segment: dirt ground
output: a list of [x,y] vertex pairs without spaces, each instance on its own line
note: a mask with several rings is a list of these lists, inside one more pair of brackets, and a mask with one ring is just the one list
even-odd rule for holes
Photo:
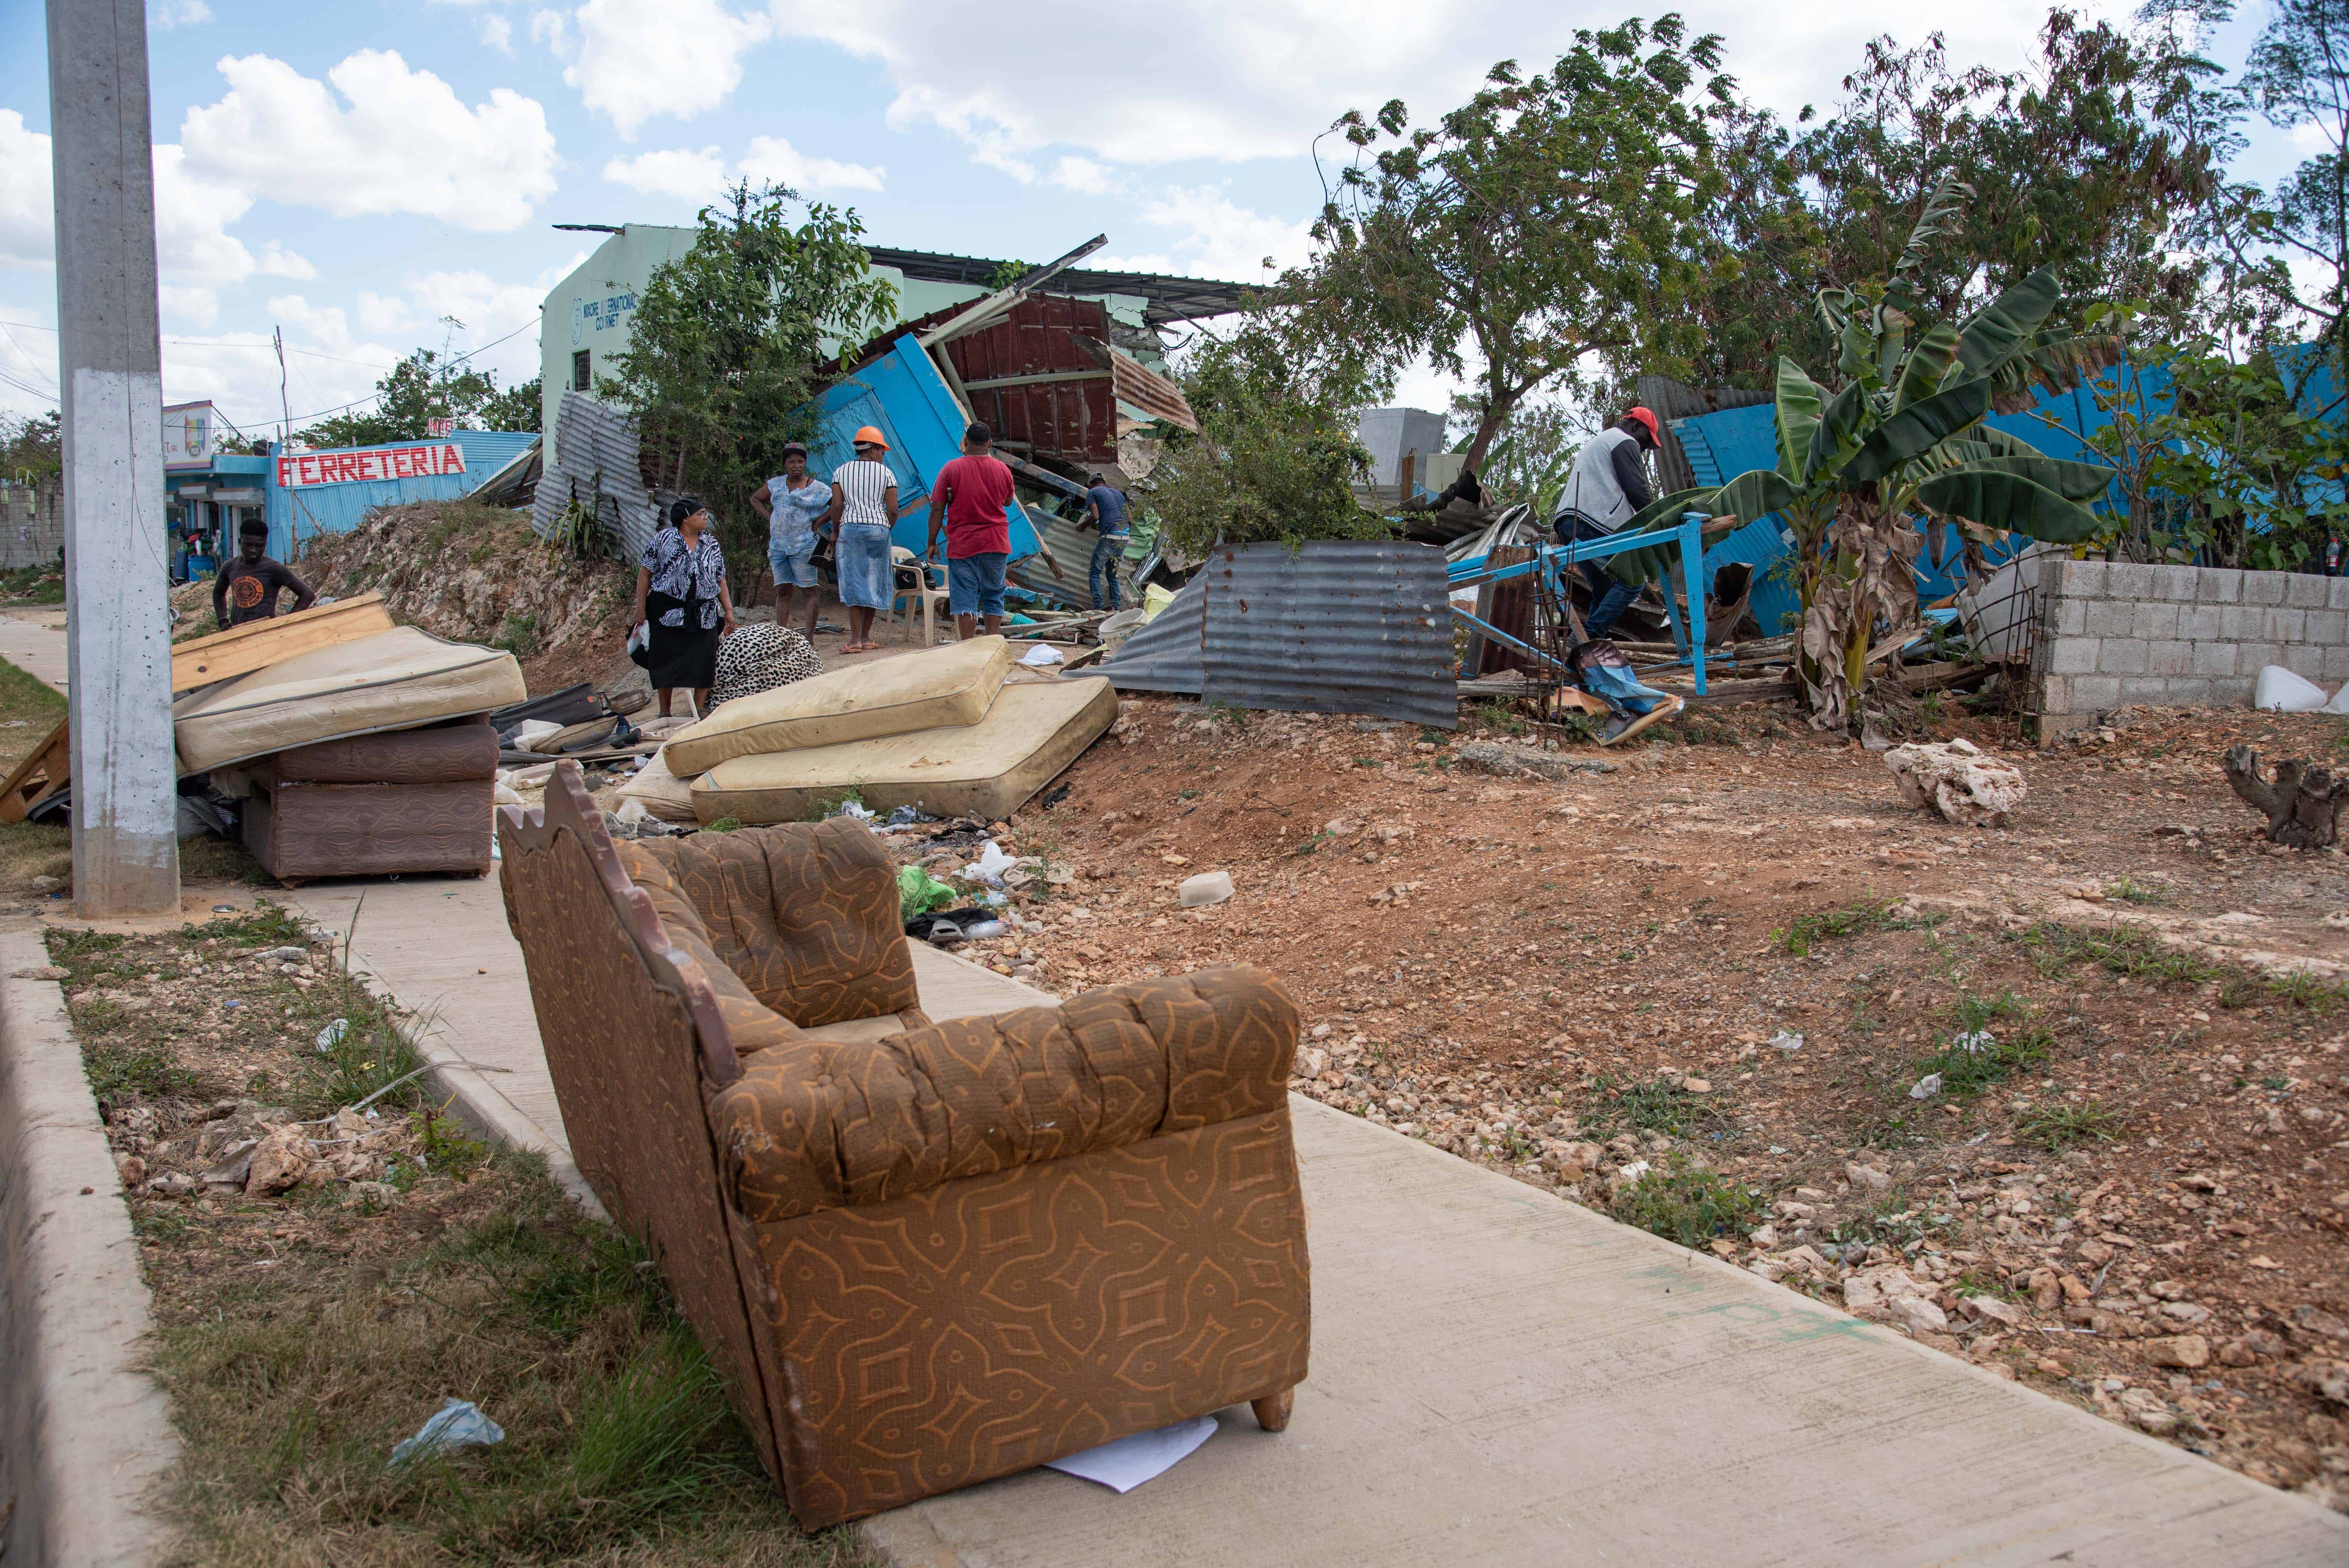
[[[1697,1246],[2277,1484],[2349,1503],[2349,882],[2341,856],[2266,847],[2217,765],[2236,740],[2273,754],[2333,755],[2344,728],[2315,717],[2126,712],[2075,745],[2022,748],[2012,725],[1940,719],[2020,765],[2032,792],[2006,829],[1954,829],[1902,804],[1879,756],[1814,737],[1781,706],[1712,712],[1624,755],[1581,748],[1552,756],[1616,769],[1559,783],[1474,773],[1455,764],[1459,742],[1516,738],[1513,719],[1447,735],[1374,721],[1206,710],[1184,701],[1131,697],[1117,730],[1064,775],[1068,794],[1009,823],[1017,851],[1071,863],[1079,878],[982,957],[1060,991],[1238,959],[1274,969],[1299,997],[1309,1033],[1295,1088]],[[1232,872],[1237,896],[1202,911],[1175,907],[1180,879],[1208,869]]]

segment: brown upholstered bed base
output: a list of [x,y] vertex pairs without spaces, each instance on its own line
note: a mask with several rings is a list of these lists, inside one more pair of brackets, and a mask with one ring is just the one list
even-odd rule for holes
[[439,872],[486,874],[492,867],[492,809],[497,751],[496,735],[486,723],[474,722],[330,741],[269,758],[263,776],[267,793],[243,801],[242,830],[245,846],[270,874],[288,883],[323,877]]

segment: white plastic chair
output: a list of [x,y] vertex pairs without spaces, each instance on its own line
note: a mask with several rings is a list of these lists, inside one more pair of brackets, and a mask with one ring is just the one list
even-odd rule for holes
[[[901,603],[918,599],[924,646],[936,645],[937,605],[949,597],[947,588],[932,583],[931,573],[943,577],[943,568],[926,562],[906,547],[892,546],[892,598],[885,619],[895,620]],[[910,604],[905,612],[903,641],[912,642],[915,619]]]

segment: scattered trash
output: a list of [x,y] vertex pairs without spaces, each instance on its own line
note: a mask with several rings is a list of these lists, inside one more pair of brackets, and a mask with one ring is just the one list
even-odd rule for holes
[[525,720],[515,727],[506,738],[506,744],[512,749],[525,751],[535,750],[534,741],[558,734],[565,726],[543,720]]
[[911,922],[917,916],[945,908],[957,901],[961,896],[951,885],[936,880],[919,865],[902,866],[898,874],[902,922]]
[[855,799],[842,799],[828,815],[833,818],[844,818],[870,823],[875,820],[875,814]]
[[1181,883],[1178,892],[1180,905],[1185,908],[1195,908],[1216,904],[1232,897],[1234,892],[1232,879],[1227,872],[1211,872],[1193,875]]
[[1995,1038],[1988,1030],[1978,1030],[1959,1034],[1951,1042],[1953,1047],[1961,1050],[1971,1057],[1980,1057],[1991,1053],[1995,1047]]
[[1068,798],[1072,789],[1072,784],[1064,782],[1043,792],[1039,802],[1042,810],[1052,810]]
[[1920,1100],[1933,1097],[1940,1091],[1942,1085],[1942,1075],[1935,1073],[1926,1076],[1919,1080],[1909,1092],[1910,1099]]
[[1055,648],[1047,644],[1040,644],[1033,647],[1018,661],[1021,665],[1040,668],[1057,665],[1064,662],[1063,655]]
[[2261,669],[2256,679],[2253,707],[2259,710],[2282,712],[2313,712],[2325,709],[2329,696],[2323,688],[2292,671],[2281,665],[2268,665]]
[[1082,1452],[1046,1462],[1046,1467],[1106,1486],[1122,1495],[1164,1472],[1204,1444],[1216,1431],[1218,1424],[1213,1416],[1204,1416],[1151,1431],[1134,1434]]
[[222,903],[213,905],[212,911],[215,913],[234,913],[234,906],[228,904]]
[[463,1446],[492,1446],[504,1440],[504,1430],[482,1413],[473,1402],[449,1398],[440,1410],[426,1420],[417,1433],[394,1447],[390,1462],[393,1469],[418,1458],[428,1457]]
[[964,934],[968,940],[988,940],[1002,935],[1007,928],[1006,923],[1000,920],[987,920],[965,927]]
[[1004,851],[994,839],[982,841],[978,859],[960,871],[957,875],[964,880],[999,884],[1005,874],[1018,865],[1017,859]]
[[1771,1047],[1788,1053],[1800,1050],[1806,1042],[1803,1033],[1780,1029],[1768,1043]]
[[321,1054],[330,1054],[347,1038],[349,1030],[348,1020],[338,1016],[319,1031],[315,1038],[316,1048]]
[[2013,765],[1985,757],[1969,741],[1959,739],[1942,743],[1918,743],[1897,747],[1883,755],[1903,798],[1911,805],[1929,808],[1953,823],[1977,827],[2002,826],[2028,792],[2023,777]]

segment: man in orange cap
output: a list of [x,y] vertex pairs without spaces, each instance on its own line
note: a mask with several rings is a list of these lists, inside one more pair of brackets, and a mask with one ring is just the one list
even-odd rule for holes
[[[1606,539],[1655,499],[1642,463],[1643,454],[1660,447],[1660,428],[1654,413],[1644,407],[1633,407],[1619,422],[1596,435],[1580,448],[1561,495],[1553,521],[1560,544]],[[1578,563],[1593,600],[1584,624],[1588,639],[1605,637],[1619,614],[1640,592],[1611,576],[1601,558]]]
[[899,514],[895,474],[885,459],[890,448],[881,429],[869,426],[859,428],[853,438],[855,458],[835,469],[831,480],[832,496],[823,524],[836,527],[835,562],[840,598],[848,610],[850,635],[841,653],[849,654],[877,650],[871,634],[876,613],[889,607],[892,584],[891,528]]

